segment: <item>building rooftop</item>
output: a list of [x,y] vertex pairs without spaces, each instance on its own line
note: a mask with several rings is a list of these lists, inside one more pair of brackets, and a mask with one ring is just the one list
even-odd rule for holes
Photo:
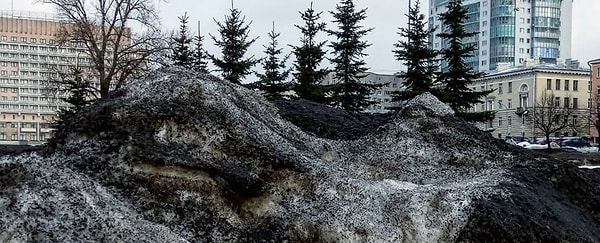
[[491,78],[501,76],[508,76],[521,73],[528,72],[533,72],[537,71],[546,72],[575,73],[584,74],[590,74],[590,68],[578,67],[571,66],[564,64],[557,64],[541,63],[543,64],[538,64],[530,66],[519,66],[499,71],[489,73],[481,79]]
[[600,63],[600,58],[596,58],[598,59],[595,59],[588,61],[589,64],[593,64]]
[[9,18],[21,19],[36,20],[55,21],[59,21],[64,19],[60,18],[57,14],[53,13],[43,12],[28,11],[8,10],[0,10],[0,17]]

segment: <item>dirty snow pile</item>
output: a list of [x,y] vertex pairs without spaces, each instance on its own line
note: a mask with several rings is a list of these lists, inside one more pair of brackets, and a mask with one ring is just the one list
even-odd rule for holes
[[279,116],[278,109],[255,92],[208,75],[197,74],[178,69],[163,69],[154,72],[88,107],[65,123],[66,128],[57,134],[51,153],[45,156],[30,154],[1,158],[0,241],[62,241],[159,242],[200,241],[223,242],[287,241],[296,242],[450,242],[478,237],[464,233],[475,210],[474,203],[494,198],[510,198],[512,193],[505,185],[514,183],[513,166],[527,164],[529,157],[454,117],[451,109],[428,93],[415,98],[388,123],[369,135],[354,140],[329,140],[306,132]]

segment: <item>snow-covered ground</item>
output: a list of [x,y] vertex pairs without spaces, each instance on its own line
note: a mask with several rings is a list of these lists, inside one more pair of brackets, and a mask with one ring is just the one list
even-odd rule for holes
[[583,166],[579,166],[579,168],[584,169],[600,169],[600,165],[595,165],[591,166],[589,165],[585,165]]

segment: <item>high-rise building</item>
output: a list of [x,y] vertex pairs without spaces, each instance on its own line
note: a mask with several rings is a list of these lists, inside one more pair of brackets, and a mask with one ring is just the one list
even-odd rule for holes
[[[558,59],[571,59],[572,1],[554,0],[464,0],[463,4],[469,18],[464,22],[467,32],[479,32],[478,36],[463,41],[468,44],[476,45],[477,49],[471,58],[465,61],[476,71],[488,72],[495,69],[498,65],[507,63],[511,66],[518,66],[528,59],[539,59],[541,63],[556,63]],[[430,44],[433,49],[440,49],[445,47],[445,43],[437,34],[444,31],[444,27],[438,18],[439,14],[447,11],[448,0],[430,0],[429,19],[429,28],[435,28],[435,33],[430,36]]]
[[66,70],[77,65],[84,66],[89,60],[80,43],[58,43],[58,36],[61,22],[50,14],[40,14],[28,12],[2,11],[0,15],[0,144],[41,144],[51,136],[50,124],[56,119],[57,112],[67,105],[54,95],[48,92],[48,79],[58,76],[56,70]]

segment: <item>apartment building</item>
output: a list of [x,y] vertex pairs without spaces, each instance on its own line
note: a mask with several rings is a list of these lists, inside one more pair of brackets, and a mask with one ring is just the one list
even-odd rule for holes
[[[571,57],[572,1],[554,0],[464,0],[463,5],[467,12],[468,19],[464,23],[466,31],[480,33],[476,36],[463,41],[467,44],[474,45],[477,49],[466,61],[472,69],[476,71],[489,72],[495,70],[497,66],[506,63],[513,67],[518,66],[528,59],[537,58],[543,63],[556,64],[558,58],[565,60]],[[438,18],[439,14],[447,11],[448,0],[430,0],[429,19],[429,29],[435,28],[435,32],[430,37],[431,48],[438,50],[446,47],[446,43],[436,35],[444,31],[444,26]]]
[[[589,60],[588,64],[591,70],[590,75],[591,89],[592,109],[591,114],[592,112],[592,124],[597,121],[600,116],[600,57],[599,59]],[[600,137],[600,133],[599,132],[594,125],[591,128],[591,135],[595,138]],[[599,141],[594,141],[597,142]]]
[[[373,92],[370,96],[369,100],[376,103],[367,108],[364,112],[371,113],[384,113],[389,112],[391,108],[395,106],[394,102],[392,102],[392,94],[394,91],[398,91],[402,89],[403,81],[402,79],[397,77],[398,74],[380,74],[371,72],[367,72],[363,74],[367,76],[360,79],[360,83],[378,84],[382,84],[383,86]],[[338,83],[335,81],[333,73],[329,73],[322,82],[322,84],[327,85]]]
[[54,70],[65,70],[76,65],[84,66],[89,61],[81,45],[77,43],[65,43],[58,45],[57,36],[60,26],[59,19],[49,14],[25,12],[4,11],[0,13],[0,144],[41,144],[51,136],[50,124],[57,118],[57,111],[67,106],[53,95],[47,92],[48,79],[58,76]]
[[486,97],[484,103],[474,106],[473,111],[496,111],[495,119],[485,124],[479,124],[480,128],[491,132],[495,137],[502,138],[507,136],[544,137],[542,133],[534,128],[534,123],[527,117],[532,115],[535,110],[547,95],[554,95],[556,106],[576,109],[570,118],[575,122],[584,125],[578,129],[566,128],[552,135],[556,137],[569,136],[588,136],[592,132],[589,121],[590,109],[592,105],[592,100],[590,95],[591,87],[589,80],[590,71],[586,69],[552,64],[528,64],[528,65],[504,70],[489,74],[473,83],[470,88],[477,91],[488,90],[495,91]]

